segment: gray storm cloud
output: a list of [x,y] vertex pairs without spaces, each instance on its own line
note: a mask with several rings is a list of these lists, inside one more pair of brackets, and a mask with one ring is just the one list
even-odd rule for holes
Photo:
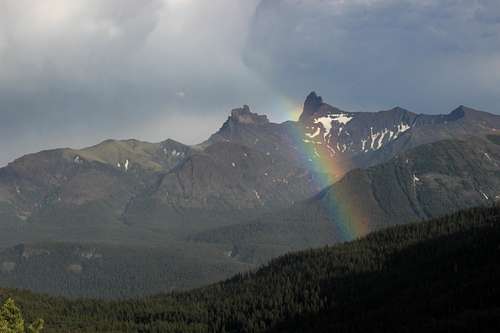
[[345,107],[359,109],[387,108],[399,104],[419,112],[445,112],[461,103],[498,112],[498,89],[500,82],[500,2],[492,0],[262,0],[253,21],[250,39],[246,51],[246,62],[287,94],[296,95],[313,88],[318,90],[331,101]]
[[90,145],[107,138],[134,138],[157,141],[170,137],[190,143],[200,142],[219,127],[231,108],[246,104],[277,119],[288,112],[277,100],[281,98],[298,102],[313,88],[337,106],[359,110],[388,108],[397,104],[419,112],[445,112],[462,103],[494,112],[498,111],[500,75],[500,3],[495,0],[129,0],[0,0],[0,165],[25,153],[53,147]]

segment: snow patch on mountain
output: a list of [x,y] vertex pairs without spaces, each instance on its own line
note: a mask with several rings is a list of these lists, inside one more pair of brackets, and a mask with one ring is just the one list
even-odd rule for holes
[[489,198],[487,194],[480,190],[479,192],[481,193],[485,200],[489,200]]
[[418,177],[414,174],[413,175],[413,181],[415,185],[417,182],[420,182],[420,178]]
[[254,193],[256,197],[260,202],[261,200],[261,198],[259,193],[257,192],[259,191],[254,190]]
[[399,123],[397,127],[397,131],[395,135],[395,139],[396,138],[401,134],[411,129],[411,126],[407,124],[403,123]]
[[316,128],[316,131],[314,133],[310,134],[311,133],[306,133],[306,136],[310,138],[314,138],[318,136],[320,134],[321,130],[320,128]]
[[[334,155],[337,153],[366,153],[379,150],[390,142],[398,139],[400,135],[411,129],[410,124],[405,121],[400,120],[382,127],[378,123],[367,124],[365,128],[358,128],[354,125],[349,123],[357,116],[352,114],[336,112],[335,113],[318,116],[312,120],[310,127],[306,127],[306,132],[303,139],[303,142],[316,145],[325,145],[329,151],[329,155]],[[352,131],[360,136],[352,135]],[[317,157],[316,151],[313,151]],[[362,121],[356,124],[363,123]]]
[[378,133],[373,133],[373,127],[371,127],[370,130],[371,134],[370,135],[371,139],[371,143],[370,147],[372,150],[376,150],[374,144],[375,146],[375,143],[380,134],[380,133],[376,132]]
[[325,131],[323,135],[323,136],[326,140],[327,135],[330,133],[332,126],[332,119],[329,117],[322,117],[314,120],[314,124],[321,124],[323,127]]
[[378,141],[377,150],[381,148],[383,144],[383,141],[385,137],[389,132],[387,129],[383,129],[385,130],[380,133],[380,137]]
[[[333,125],[331,124],[334,122],[344,125],[348,124],[348,123],[354,118],[346,114],[331,114],[326,116],[325,116],[314,119],[314,124],[321,124],[325,130],[324,135],[323,135],[325,139],[330,133]],[[320,133],[315,133],[316,134],[315,136]],[[339,130],[339,136],[340,134],[341,130],[340,132]]]
[[340,124],[346,125],[348,123],[354,118],[346,114],[333,114],[329,116],[333,119],[332,120]]

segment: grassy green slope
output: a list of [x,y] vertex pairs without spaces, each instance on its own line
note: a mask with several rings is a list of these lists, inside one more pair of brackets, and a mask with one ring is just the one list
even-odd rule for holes
[[500,268],[497,263],[500,240],[500,208],[484,208],[469,210],[436,220],[415,224],[395,227],[371,234],[363,239],[331,247],[287,255],[275,260],[255,273],[240,275],[221,283],[190,292],[159,296],[141,300],[116,302],[70,301],[13,291],[1,291],[3,297],[13,295],[31,319],[40,316],[46,319],[48,332],[66,332],[70,331],[99,332],[139,331],[148,332],[329,332],[350,332],[493,331],[500,322]]

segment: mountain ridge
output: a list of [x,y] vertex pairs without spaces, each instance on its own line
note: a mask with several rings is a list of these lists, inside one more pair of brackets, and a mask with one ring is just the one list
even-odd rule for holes
[[[351,169],[367,167],[385,162],[400,152],[422,144],[448,139],[493,134],[500,129],[500,117],[484,112],[461,106],[446,115],[418,115],[398,107],[389,110],[372,113],[343,111],[324,103],[321,97],[313,91],[306,99],[303,112],[298,122],[271,123],[266,116],[253,113],[247,105],[233,110],[223,126],[205,142],[199,145],[188,146],[170,139],[157,143],[150,143],[132,139],[126,140],[106,140],[96,145],[78,150],[67,148],[50,150],[22,156],[0,170],[0,201],[18,208],[19,218],[25,219],[47,201],[60,200],[56,190],[78,175],[80,169],[98,182],[111,184],[122,178],[127,178],[135,188],[133,196],[158,182],[158,177],[163,178],[187,160],[203,156],[203,152],[217,147],[218,142],[228,142],[250,148],[271,157],[267,163],[272,164],[274,159],[295,165],[299,169],[311,170],[316,174],[332,173],[332,169],[314,169],[315,160],[326,160],[338,166],[334,172],[332,182],[339,179]],[[88,193],[79,198],[75,197],[76,202],[86,202],[85,196],[91,193],[93,189],[83,188],[81,182],[73,185]],[[96,198],[111,194],[109,187],[105,188],[96,183],[96,190],[101,192]],[[311,194],[322,189],[316,187],[305,193]],[[226,163],[231,167],[239,157],[235,156],[234,160]],[[293,197],[289,202],[302,199]],[[262,195],[254,195],[253,201]],[[228,149],[228,145],[219,149]]]
[[[190,198],[194,192],[186,192],[185,186],[192,182],[193,172],[183,172],[185,180],[178,178],[183,166],[192,169],[192,165],[200,165],[201,176],[204,163],[211,163],[213,170],[207,174],[219,175],[210,187],[219,188],[217,196],[225,190],[229,194],[233,185],[222,174],[230,175],[237,171],[239,175],[233,183],[240,183],[244,177],[253,177],[253,182],[270,174],[271,169],[276,174],[269,180],[275,183],[279,181],[285,184],[266,204],[283,208],[306,198],[330,184],[316,183],[315,178],[330,174],[331,182],[337,181],[350,170],[384,163],[400,153],[417,146],[442,140],[493,135],[500,129],[500,116],[460,106],[446,115],[418,115],[398,107],[385,111],[371,113],[342,111],[323,102],[321,97],[313,91],[306,99],[303,112],[298,122],[288,121],[280,124],[270,122],[266,116],[253,113],[247,105],[233,110],[221,128],[201,145],[188,146],[170,139],[157,143],[145,142],[133,139],[125,140],[106,140],[96,145],[78,150],[69,148],[49,150],[23,156],[0,169],[0,201],[10,221],[14,211],[18,219],[25,220],[48,205],[66,202],[77,205],[104,199],[115,211],[116,219],[121,221],[123,213],[129,211],[138,195],[154,195],[152,189],[166,179],[177,173],[178,180],[170,182],[172,189],[163,191],[165,195],[175,193],[175,187],[180,188],[179,197]],[[256,208],[269,190],[254,188],[249,182],[238,193],[246,200],[233,202],[227,207],[242,208],[238,202],[244,202],[248,208]],[[294,174],[300,178],[302,173],[309,181],[298,185],[283,202],[278,194],[294,183],[289,177]],[[242,158],[251,151],[256,151],[250,156],[248,169],[242,169]],[[335,166],[329,169],[317,167],[318,162]],[[211,154],[224,163],[212,163]],[[228,197],[219,202],[223,205],[232,200]],[[202,176],[195,182],[201,184],[207,176]],[[187,161],[200,161],[188,166]],[[234,151],[229,156],[224,151]],[[208,186],[202,191],[208,194]],[[294,191],[303,194],[295,196]]]

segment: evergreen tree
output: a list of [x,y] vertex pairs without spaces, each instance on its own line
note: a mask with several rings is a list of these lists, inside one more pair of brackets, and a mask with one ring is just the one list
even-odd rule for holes
[[[22,333],[26,332],[25,326],[25,322],[22,315],[21,311],[16,305],[12,298],[8,298],[0,309],[0,333]],[[37,321],[27,327],[27,333],[38,333],[42,331],[44,322],[39,318]]]

